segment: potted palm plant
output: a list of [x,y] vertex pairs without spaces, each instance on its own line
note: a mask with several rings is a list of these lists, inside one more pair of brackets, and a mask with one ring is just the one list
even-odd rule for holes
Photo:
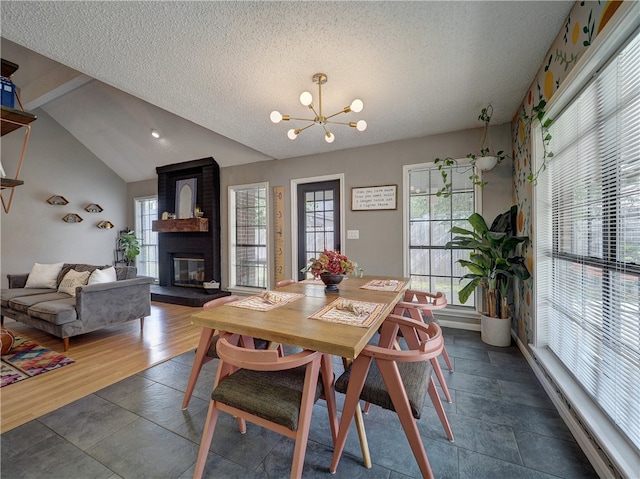
[[467,260],[462,258],[457,262],[470,271],[462,277],[470,280],[459,292],[459,301],[464,304],[477,287],[481,286],[485,291],[485,307],[481,317],[482,341],[497,346],[508,346],[511,341],[511,321],[508,300],[512,277],[522,280],[527,280],[531,276],[525,264],[525,257],[516,254],[515,250],[518,245],[529,240],[527,236],[515,236],[516,230],[517,206],[513,205],[508,212],[498,215],[489,228],[483,216],[475,212],[468,219],[472,230],[453,226],[451,232],[456,235],[445,247],[455,249],[474,249]]

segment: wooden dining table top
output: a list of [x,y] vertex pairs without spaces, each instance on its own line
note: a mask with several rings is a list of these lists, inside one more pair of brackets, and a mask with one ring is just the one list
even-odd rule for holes
[[[233,306],[229,304],[199,312],[190,317],[193,325],[245,335],[348,358],[356,358],[394,307],[403,297],[410,284],[409,278],[377,276],[368,276],[360,277],[348,276],[339,285],[339,293],[325,293],[325,285],[319,281],[302,281],[280,288],[274,291],[303,294],[299,298],[270,310],[261,311]],[[338,298],[353,301],[383,304],[374,321],[367,327],[332,322],[309,318]],[[396,291],[383,291],[364,289],[360,287],[373,280],[394,280],[405,283]]]

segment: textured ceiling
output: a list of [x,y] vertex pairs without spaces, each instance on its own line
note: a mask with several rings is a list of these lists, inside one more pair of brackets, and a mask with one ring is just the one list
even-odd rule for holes
[[[570,1],[426,2],[66,2],[2,1],[0,5],[3,46],[3,57],[22,65],[13,81],[31,85],[30,71],[50,81],[53,94],[37,91],[43,109],[128,182],[155,177],[155,166],[212,155],[221,166],[300,156],[429,135],[480,126],[476,116],[489,101],[494,107],[494,125],[510,121],[574,2]],[[305,123],[271,123],[268,116],[273,109],[298,117],[308,117],[310,112],[297,101],[301,91],[318,92],[310,76],[319,71],[328,74],[328,81],[323,87],[323,108],[325,115],[339,111],[357,97],[364,101],[364,111],[341,116],[340,121],[366,120],[369,128],[361,133],[342,125],[334,126],[335,143],[325,143],[320,126],[313,126],[293,142],[286,137],[287,130]],[[67,88],[28,59],[5,57],[5,48],[21,46],[39,54],[98,81],[73,80]],[[163,140],[154,143],[147,134],[152,127],[162,131]]]

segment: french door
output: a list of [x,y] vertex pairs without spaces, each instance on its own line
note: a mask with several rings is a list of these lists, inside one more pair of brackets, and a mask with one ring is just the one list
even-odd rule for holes
[[300,272],[307,264],[309,259],[316,257],[325,250],[341,250],[340,240],[341,236],[340,225],[340,179],[311,183],[299,184],[297,188],[298,235],[297,242],[297,262],[298,280],[305,279],[305,274]]

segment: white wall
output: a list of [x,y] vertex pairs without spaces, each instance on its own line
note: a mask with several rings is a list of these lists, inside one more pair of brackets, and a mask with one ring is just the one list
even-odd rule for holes
[[[102,264],[113,264],[117,231],[126,225],[126,183],[42,110],[36,109],[37,120],[32,123],[32,130],[20,177],[26,183],[16,188],[12,205],[9,213],[0,212],[2,288],[7,288],[6,274],[29,272],[34,262],[45,263],[60,262]],[[4,136],[1,141],[2,163],[9,178],[14,176],[24,136],[22,128]],[[45,201],[52,195],[63,195],[70,203],[65,206],[52,206]],[[61,220],[68,213],[76,213],[84,219],[81,223],[69,224]],[[98,203],[103,209],[103,213],[88,213],[84,209],[89,203]],[[109,230],[97,229],[96,224],[102,220],[110,220],[116,227]],[[10,191],[4,190],[2,194],[7,199]]]

